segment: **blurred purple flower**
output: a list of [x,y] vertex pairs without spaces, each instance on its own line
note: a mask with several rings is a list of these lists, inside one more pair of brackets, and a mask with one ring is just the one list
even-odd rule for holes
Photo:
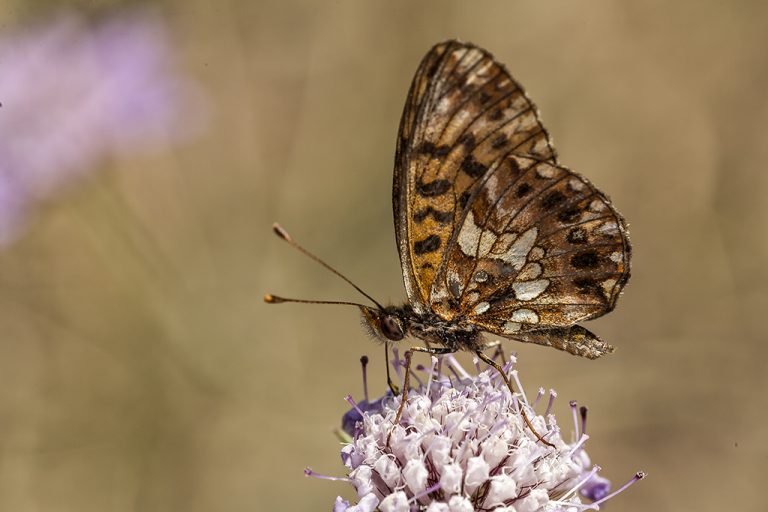
[[202,127],[202,109],[198,92],[193,84],[176,73],[172,48],[163,24],[148,12],[137,12],[91,24],[74,15],[65,16],[48,23],[0,36],[0,162],[0,245],[11,241],[17,232],[25,210],[31,202],[48,196],[59,187],[111,156],[160,148],[184,139]]

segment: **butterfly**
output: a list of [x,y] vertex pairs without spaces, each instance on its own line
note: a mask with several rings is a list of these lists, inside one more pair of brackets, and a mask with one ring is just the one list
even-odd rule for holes
[[[520,84],[489,52],[472,44],[451,40],[435,45],[422,60],[412,81],[400,123],[394,166],[393,199],[395,233],[408,302],[401,306],[382,306],[339,273],[294,242],[277,224],[274,231],[347,281],[377,305],[373,307],[357,304],[372,335],[388,343],[411,336],[422,340],[427,347],[414,347],[405,353],[408,366],[413,350],[439,354],[468,350],[502,371],[493,360],[484,355],[484,332],[523,342],[548,346],[594,360],[614,349],[579,323],[611,312],[629,278],[631,249],[625,221],[606,196],[581,175],[561,165],[537,109]],[[268,295],[267,302],[297,301]],[[408,370],[403,392],[408,391]]]

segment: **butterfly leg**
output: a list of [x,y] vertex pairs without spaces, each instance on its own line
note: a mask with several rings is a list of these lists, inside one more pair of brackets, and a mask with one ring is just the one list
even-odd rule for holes
[[399,424],[404,408],[407,402],[407,398],[410,385],[410,370],[413,352],[419,352],[428,353],[434,355],[439,355],[452,353],[456,351],[446,348],[428,348],[415,346],[406,351],[404,355],[405,359],[405,376],[401,401],[397,411],[396,416],[392,428],[389,433],[387,439],[387,446],[389,446],[390,439],[395,426]]
[[477,350],[480,351],[484,351],[493,348],[497,349],[496,350],[493,358],[495,359],[497,353],[501,358],[502,364],[506,364],[506,358],[503,349],[502,340],[497,340],[495,341],[489,342],[481,345]]
[[395,396],[399,395],[400,393],[398,386],[394,383],[391,377],[390,371],[389,354],[389,348],[390,350],[389,344],[385,343],[384,345],[385,353],[385,362],[387,377],[387,382],[390,389]]
[[[512,383],[506,373],[500,365],[480,351],[475,351],[478,357],[489,365],[495,368],[501,376],[512,394],[514,395],[515,392]],[[528,417],[522,405],[523,404],[518,404],[518,409],[525,423],[538,440],[547,446],[554,447],[554,445],[546,440],[538,433]]]

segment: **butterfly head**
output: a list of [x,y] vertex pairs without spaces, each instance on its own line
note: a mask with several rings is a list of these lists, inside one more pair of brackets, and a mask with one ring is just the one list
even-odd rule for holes
[[398,341],[403,339],[407,332],[407,326],[406,317],[402,309],[394,307],[378,308],[374,308],[366,306],[360,306],[363,318],[363,323],[369,330],[372,336],[386,342]]

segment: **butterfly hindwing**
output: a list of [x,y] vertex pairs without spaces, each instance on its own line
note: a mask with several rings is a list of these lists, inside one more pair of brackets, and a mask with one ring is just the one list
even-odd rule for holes
[[548,135],[542,125],[536,108],[522,88],[489,53],[471,44],[449,41],[434,46],[420,64],[411,86],[401,121],[396,155],[393,194],[396,234],[406,289],[410,303],[418,313],[424,313],[432,308],[434,282],[444,265],[449,246],[456,238],[468,201],[492,166],[512,154],[529,156],[553,163],[557,160]]
[[605,196],[586,180],[567,168],[524,156],[510,155],[494,166],[477,189],[466,209],[462,225],[445,258],[444,270],[435,281],[430,298],[433,309],[451,317],[463,317],[491,332],[511,337],[522,332],[573,326],[577,322],[599,316],[611,310],[629,276],[630,247],[624,221]]

